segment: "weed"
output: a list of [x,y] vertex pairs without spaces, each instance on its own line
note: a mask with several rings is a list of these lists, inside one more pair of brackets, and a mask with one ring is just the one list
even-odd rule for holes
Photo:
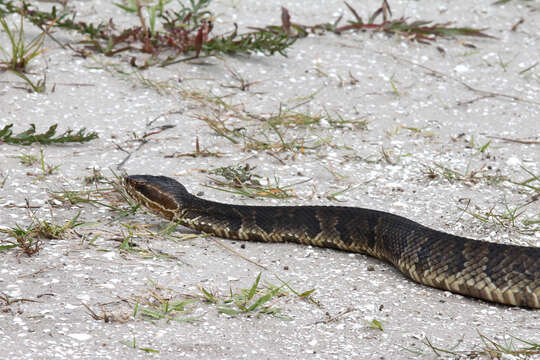
[[40,176],[41,178],[52,174],[61,166],[59,165],[54,165],[54,166],[45,162],[44,154],[43,149],[40,149],[40,160],[39,158],[42,173]]
[[509,204],[505,201],[503,211],[495,211],[495,206],[486,211],[479,211],[477,212],[470,210],[469,203],[466,208],[460,208],[462,211],[467,213],[482,222],[486,223],[491,221],[493,224],[501,226],[505,228],[513,228],[521,233],[528,234],[533,234],[538,231],[540,231],[540,219],[534,219],[526,218],[521,220],[521,224],[518,224],[517,220],[523,215],[525,211],[524,209],[533,202],[537,200],[537,198],[533,198],[532,200],[525,203],[513,206]]
[[[131,65],[143,68],[156,64],[164,66],[204,56],[212,56],[224,53],[247,53],[258,52],[271,55],[277,52],[284,55],[287,48],[296,41],[285,35],[263,30],[255,31],[239,34],[236,28],[228,34],[211,36],[214,16],[207,8],[211,0],[190,0],[188,6],[179,1],[181,9],[177,11],[164,9],[170,1],[159,1],[155,4],[143,6],[139,0],[130,0],[127,5],[115,4],[127,12],[136,14],[139,20],[139,26],[120,29],[111,21],[97,25],[75,20],[76,14],[66,12],[58,13],[55,6],[50,12],[41,11],[26,3],[19,7],[15,6],[12,1],[0,0],[0,13],[19,13],[40,28],[52,26],[75,31],[87,37],[82,43],[86,49],[75,50],[84,56],[88,56],[88,50],[111,56],[128,50],[149,55],[142,66],[137,66],[135,57],[130,58]],[[179,58],[182,54],[194,53],[194,55]]]
[[[0,0],[0,13],[7,14],[18,13],[43,30],[42,35],[51,33],[43,27],[58,27],[75,31],[86,36],[87,40],[81,42],[86,48],[75,50],[86,57],[90,50],[110,56],[127,51],[151,55],[139,66],[135,57],[130,57],[130,64],[141,69],[154,65],[166,66],[180,62],[198,58],[231,53],[244,53],[249,54],[255,52],[271,55],[278,53],[286,57],[286,50],[299,38],[305,37],[310,33],[332,32],[338,34],[347,31],[375,31],[404,36],[406,39],[426,43],[434,42],[438,37],[464,36],[491,37],[478,29],[463,27],[450,27],[451,23],[434,24],[430,21],[419,20],[411,22],[404,18],[391,21],[391,9],[387,2],[383,0],[381,7],[375,11],[366,24],[350,5],[345,3],[354,17],[348,25],[338,26],[341,17],[333,23],[323,23],[315,25],[304,25],[292,23],[287,8],[282,8],[282,24],[278,26],[268,26],[260,28],[253,28],[248,32],[239,34],[236,26],[229,33],[213,36],[212,33],[215,17],[207,8],[211,0],[189,0],[188,6],[179,0],[181,9],[177,11],[165,9],[169,1],[160,0],[155,4],[142,5],[140,0],[129,0],[127,5],[115,4],[126,12],[136,14],[139,20],[139,25],[120,30],[112,21],[95,25],[75,20],[76,14],[66,12],[58,13],[55,6],[50,12],[41,11],[26,3],[19,7],[15,6],[12,1]],[[244,90],[249,87],[249,83],[240,80],[239,88]],[[374,22],[380,15],[383,20],[379,23]]]
[[217,190],[229,192],[253,198],[258,197],[267,197],[280,199],[292,197],[295,197],[296,195],[292,187],[299,184],[309,181],[309,179],[285,186],[280,186],[278,177],[274,177],[273,185],[270,180],[266,178],[266,186],[259,181],[262,177],[252,173],[253,168],[247,164],[244,166],[230,167],[223,167],[208,171],[212,174],[218,175],[226,179],[226,182],[215,178],[210,178],[220,187],[207,186]]
[[536,175],[530,170],[522,166],[521,165],[522,170],[524,170],[530,177],[526,178],[525,180],[519,181],[511,180],[512,183],[518,185],[518,186],[528,190],[532,191],[533,195],[533,197],[536,196],[540,196],[540,175]]
[[437,163],[436,162],[434,167],[424,165],[424,173],[428,178],[433,179],[440,177],[444,178],[451,182],[462,182],[474,184],[484,180],[487,184],[500,183],[508,179],[506,177],[499,175],[490,175],[486,173],[486,166],[485,164],[476,169],[471,169],[470,162],[464,171],[461,171],[449,168]]
[[[434,345],[427,336],[422,343],[438,357],[449,355],[454,358],[482,358],[497,359],[509,357],[518,357],[521,359],[533,359],[540,354],[540,344],[532,341],[525,340],[512,336],[505,337],[505,343],[499,343],[478,332],[482,345],[480,349],[460,351],[454,350],[459,344],[449,349]],[[421,350],[416,348],[412,349],[404,348],[406,350],[417,355],[427,355]]]
[[131,341],[120,341],[120,343],[134,349],[140,350],[149,353],[160,353],[160,351],[152,348],[146,347],[141,347],[137,346],[135,335]]
[[199,142],[199,138],[197,137],[196,136],[195,145],[195,150],[194,152],[186,153],[179,153],[175,152],[175,153],[169,155],[165,155],[165,158],[188,157],[221,157],[222,153],[218,151],[213,152],[206,149],[201,149]]
[[368,130],[368,120],[364,119],[365,118],[347,119],[343,118],[343,116],[337,112],[335,112],[334,117],[325,109],[326,115],[326,119],[331,126],[335,128],[341,128],[350,127],[355,128],[361,130]]
[[37,93],[41,93],[45,92],[46,88],[46,73],[43,78],[44,79],[37,80],[35,83],[30,80],[25,74],[13,70],[9,70],[13,73],[22,79],[26,82],[26,84],[30,86],[30,88],[24,88],[22,89],[26,90],[31,93],[33,92]]
[[[126,191],[122,183],[122,179],[119,175],[115,174],[113,179],[106,178],[100,173],[95,171],[90,180],[94,182],[99,178],[99,183],[103,183],[107,186],[99,187],[95,184],[95,189],[83,190],[71,190],[49,191],[49,195],[54,199],[69,205],[88,204],[98,207],[105,207],[112,211],[119,213],[119,216],[109,221],[109,223],[117,221],[136,212],[139,209],[140,205],[133,201]],[[84,181],[89,181],[88,176]],[[127,203],[127,207],[122,205]]]
[[121,225],[127,228],[127,233],[123,233],[123,238],[119,248],[121,251],[130,252],[137,252],[137,246],[136,244],[132,242],[133,237],[133,233],[130,226],[123,224]]
[[[167,321],[190,322],[198,321],[198,318],[194,317],[186,316],[194,310],[192,304],[196,302],[196,299],[178,299],[168,290],[151,281],[149,281],[153,288],[145,295],[136,297],[133,310],[133,318],[141,317],[144,320],[154,321],[163,319]],[[130,299],[131,304],[134,299]]]
[[[268,125],[276,131],[277,126],[283,126],[293,128],[300,126],[323,125],[334,128],[352,128],[354,127],[363,130],[367,129],[367,121],[363,119],[346,119],[336,111],[333,115],[325,108],[324,112],[314,113],[295,111],[296,106],[289,108],[284,108],[281,104],[276,115],[272,114],[268,116],[256,116],[253,114],[245,114]],[[291,147],[283,144],[286,147]]]
[[42,239],[58,239],[65,235],[74,228],[83,224],[77,220],[80,215],[80,211],[76,216],[62,225],[60,225],[44,220],[38,220],[35,216],[35,214],[31,214],[31,222],[28,226],[24,227],[17,224],[14,227],[6,229],[0,229],[0,232],[4,232],[9,236],[15,238],[15,242],[11,241],[7,241],[7,244],[0,245],[0,251],[18,247],[23,253],[29,256],[36,254],[41,249]]
[[229,88],[235,88],[240,90],[241,91],[248,91],[250,87],[259,82],[251,82],[242,77],[239,72],[234,69],[227,67],[226,67],[228,71],[236,82],[236,84],[226,85],[221,85],[222,87]]
[[239,289],[236,293],[230,288],[229,295],[223,299],[218,295],[199,286],[202,299],[217,306],[218,312],[231,316],[236,316],[244,314],[259,317],[262,315],[269,315],[281,318],[281,319],[290,320],[290,318],[280,314],[282,309],[269,304],[276,297],[289,295],[282,289],[287,288],[293,291],[294,294],[302,298],[311,299],[311,295],[316,289],[303,292],[294,291],[288,284],[280,280],[283,284],[279,286],[269,285],[263,287],[260,286],[261,274],[260,272],[252,285],[246,289]]
[[[301,152],[308,147],[304,145],[302,139],[296,139],[290,140],[286,139],[284,135],[277,126],[270,122],[267,123],[268,127],[277,135],[278,141],[266,139],[261,139],[260,134],[268,138],[268,134],[258,131],[259,136],[255,137],[249,133],[247,127],[237,127],[233,129],[228,127],[225,120],[220,118],[221,111],[214,109],[214,119],[206,115],[198,115],[197,118],[207,123],[209,127],[219,135],[225,138],[234,144],[238,144],[242,141],[244,150],[268,150],[276,152],[285,151]],[[253,115],[238,111],[234,114],[245,118]]]
[[38,160],[38,159],[35,155],[29,154],[22,154],[16,157],[20,160],[20,163],[26,166],[30,166],[35,164]]
[[[184,316],[188,306],[197,300],[192,299],[188,299],[180,301],[171,301],[167,299],[157,298],[158,303],[151,306],[144,307],[139,310],[141,315],[147,318],[154,320],[164,319],[168,321],[175,320],[173,321],[191,322],[198,320],[194,318],[185,318]],[[138,312],[134,312],[134,316],[136,316]]]
[[84,178],[84,182],[86,185],[102,183],[103,182],[107,182],[108,180],[102,173],[101,171],[94,168],[92,170],[92,174]]
[[[513,184],[517,185],[520,192],[529,192],[531,195],[529,199],[522,203],[514,205],[508,204],[505,200],[503,211],[495,211],[494,207],[482,212],[474,212],[470,210],[468,205],[465,209],[460,209],[483,222],[491,222],[505,228],[513,228],[522,233],[527,234],[533,234],[540,231],[540,218],[527,218],[523,216],[525,212],[525,208],[536,201],[540,198],[540,177],[524,167],[521,168],[530,176],[524,180],[519,181],[504,179]],[[520,219],[518,223],[518,218]]]
[[[151,36],[155,35],[156,31],[156,15],[163,16],[165,6],[173,0],[159,0],[156,4],[147,6],[148,10],[148,27]],[[147,28],[145,19],[143,15],[142,8],[141,4],[139,0],[128,0],[129,6],[125,6],[118,3],[114,3],[114,5],[128,12],[132,13],[136,13],[140,20],[142,28],[145,29]]]
[[[288,289],[295,295],[300,298],[308,301],[320,307],[322,306],[319,302],[312,297],[312,294],[317,290],[314,288],[306,291],[300,292],[291,287],[287,282],[283,280],[276,276],[279,281],[280,281],[282,285],[281,287],[284,287]],[[275,284],[268,287],[272,288],[276,288]],[[284,295],[288,295],[285,293],[284,291]]]
[[145,249],[140,247],[132,240],[136,237],[134,231],[139,226],[135,225],[119,224],[127,230],[122,232],[120,239],[121,243],[118,248],[122,252],[136,254],[143,258],[150,258],[154,259],[158,258],[163,259],[177,259],[177,257],[159,250],[157,251],[150,248]]
[[42,180],[46,177],[56,172],[60,167],[60,165],[51,165],[45,161],[45,155],[43,149],[40,149],[40,156],[38,160],[37,157],[28,156],[21,159],[21,163],[23,161],[30,163],[39,162],[41,173],[35,173],[27,172],[27,175],[35,177],[35,180]]
[[6,59],[0,62],[5,68],[13,71],[24,79],[27,77],[19,73],[26,71],[28,65],[32,60],[45,51],[42,47],[44,38],[46,32],[43,32],[26,44],[24,38],[25,36],[23,23],[24,17],[20,15],[20,23],[19,27],[15,26],[13,31],[9,26],[5,17],[1,13],[1,8],[0,10],[0,24],[10,40],[11,50],[9,51],[0,46],[0,49],[6,58]]
[[[420,43],[427,44],[436,41],[437,37],[470,36],[489,38],[494,38],[484,33],[484,29],[477,29],[466,27],[451,27],[452,23],[434,23],[428,20],[418,20],[410,22],[406,18],[402,18],[395,20],[391,20],[392,14],[390,7],[386,0],[382,0],[382,4],[369,18],[365,23],[355,9],[346,2],[345,3],[355,20],[349,20],[349,25],[337,26],[343,17],[341,17],[333,23],[324,23],[313,25],[305,25],[294,23],[290,21],[290,14],[286,8],[282,8],[282,26],[268,26],[264,29],[278,33],[284,32],[290,36],[299,38],[308,36],[309,33],[316,33],[321,34],[327,32],[332,32],[336,34],[340,34],[347,31],[362,31],[383,32],[389,35],[399,35],[410,41],[416,41]],[[375,19],[382,17],[381,23],[375,23]]]
[[87,142],[98,138],[97,132],[93,132],[86,134],[84,128],[75,133],[70,128],[60,135],[55,137],[56,133],[57,124],[52,125],[45,133],[40,134],[36,134],[36,128],[34,124],[30,124],[29,129],[14,136],[11,129],[14,124],[9,124],[0,129],[0,141],[11,144],[28,145],[35,143],[46,144],[53,144],[75,142]]
[[[540,178],[529,170],[525,168],[522,169],[531,176],[521,181],[512,180],[506,177],[488,175],[484,174],[484,166],[477,171],[471,171],[468,166],[465,173],[450,169],[437,164],[437,168],[425,166],[424,171],[427,177],[432,178],[443,177],[451,181],[461,181],[474,184],[480,181],[485,181],[489,183],[497,183],[506,181],[517,186],[519,192],[531,192],[531,196],[527,201],[515,205],[509,204],[504,200],[503,210],[496,210],[495,206],[483,211],[472,211],[469,202],[465,208],[459,209],[484,223],[491,222],[496,225],[517,230],[518,232],[526,234],[533,234],[540,231],[540,219],[536,218],[528,218],[524,217],[526,207],[535,202],[540,198]],[[490,142],[479,147],[480,152],[485,151]]]
[[217,168],[209,171],[209,173],[220,176],[233,183],[237,185],[249,184],[250,185],[261,186],[259,180],[262,176],[252,173],[257,168],[246,164],[247,165],[230,166]]
[[334,315],[332,315],[328,312],[326,312],[326,319],[322,320],[319,320],[313,323],[313,325],[320,324],[326,324],[337,321],[339,319],[345,315],[355,311],[355,309],[349,307],[338,313]]
[[[199,96],[194,99],[210,109],[211,115],[195,115],[194,117],[205,122],[214,132],[236,145],[243,143],[243,150],[253,150],[274,152],[282,152],[303,153],[307,150],[317,149],[321,144],[314,143],[307,145],[304,139],[300,137],[291,139],[281,127],[294,128],[298,126],[303,126],[323,123],[323,119],[329,126],[338,127],[348,125],[353,126],[357,124],[361,127],[365,122],[353,120],[345,120],[337,114],[338,119],[334,119],[330,115],[302,113],[295,111],[296,108],[312,100],[316,93],[303,98],[291,100],[293,102],[299,101],[301,103],[285,108],[281,104],[277,114],[263,115],[256,114],[243,110],[241,106],[227,104],[220,98],[213,96]],[[234,121],[236,126],[233,128],[227,124],[229,120]],[[247,123],[241,125],[237,124],[239,120]],[[263,125],[267,129],[261,129],[259,124]],[[250,129],[256,126],[256,132]],[[258,124],[253,124],[254,120]]]
[[384,331],[382,323],[378,320],[376,319],[374,319],[368,322],[368,326],[373,329],[379,330],[380,331]]

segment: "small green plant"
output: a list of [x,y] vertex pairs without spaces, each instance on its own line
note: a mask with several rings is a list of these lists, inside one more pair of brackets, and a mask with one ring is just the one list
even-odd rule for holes
[[470,163],[468,163],[464,171],[457,170],[446,167],[436,162],[434,167],[424,165],[424,173],[428,178],[433,179],[440,177],[444,178],[451,182],[461,182],[475,184],[482,181],[489,184],[498,183],[508,180],[506,177],[499,175],[493,175],[489,174],[485,164],[476,169],[472,169]]
[[201,297],[204,301],[216,305],[218,312],[229,316],[248,315],[252,314],[259,318],[262,315],[269,315],[281,318],[289,321],[291,319],[281,314],[282,309],[274,306],[269,303],[277,297],[289,295],[284,289],[289,289],[298,297],[309,300],[318,305],[319,305],[311,296],[316,289],[312,289],[304,292],[297,292],[285,282],[281,280],[282,284],[278,286],[269,284],[265,286],[260,286],[260,283],[262,274],[260,272],[250,288],[246,289],[240,289],[235,293],[231,288],[227,297],[223,299],[218,295],[204,288],[200,287]]
[[214,16],[207,8],[211,0],[190,0],[187,6],[179,0],[180,11],[164,9],[170,1],[162,1],[149,5],[143,5],[141,0],[129,0],[127,5],[115,4],[127,12],[137,14],[140,25],[122,29],[111,21],[95,25],[75,20],[76,13],[60,12],[54,6],[50,12],[42,11],[25,2],[20,8],[11,1],[0,0],[0,13],[18,13],[38,27],[56,27],[76,31],[88,38],[81,42],[85,48],[75,50],[85,57],[90,51],[102,53],[110,57],[127,50],[149,55],[140,66],[135,57],[130,57],[130,64],[143,69],[156,64],[164,66],[187,60],[226,53],[248,53],[258,52],[271,55],[277,52],[284,55],[287,48],[296,41],[283,33],[276,33],[262,29],[239,34],[236,27],[232,32],[221,35],[212,36]]
[[38,159],[35,155],[29,154],[22,154],[16,157],[20,160],[20,163],[26,166],[30,166],[34,164],[38,161]]
[[[160,0],[155,4],[146,6],[148,14],[148,28],[152,37],[156,34],[156,17],[159,16],[159,17],[163,16],[165,6],[173,0]],[[136,13],[141,21],[142,29],[146,28],[146,23],[145,18],[143,12],[143,7],[139,0],[128,0],[128,6],[123,5],[118,3],[114,3],[114,5],[130,13]]]
[[55,137],[56,133],[57,124],[52,125],[45,133],[36,134],[36,128],[34,124],[30,124],[29,129],[14,136],[12,130],[13,124],[9,124],[0,129],[0,142],[22,145],[30,145],[34,143],[47,144],[53,144],[75,142],[87,142],[98,138],[98,134],[96,132],[86,133],[86,129],[82,129],[74,133],[70,128],[63,133]]
[[23,164],[29,166],[39,162],[40,173],[33,173],[27,172],[27,176],[28,175],[34,176],[35,180],[42,180],[46,177],[56,172],[60,167],[60,165],[52,165],[45,161],[45,155],[43,149],[40,149],[40,154],[39,158],[33,155],[20,155],[19,158]]
[[[165,9],[170,0],[158,0],[144,6],[141,0],[128,0],[126,5],[116,3],[118,7],[129,13],[137,14],[140,25],[122,29],[111,21],[105,23],[95,24],[75,21],[76,14],[64,11],[60,12],[54,6],[50,12],[41,11],[25,2],[20,8],[8,0],[0,0],[0,14],[9,14],[18,13],[40,28],[51,37],[50,32],[44,28],[58,27],[76,31],[88,38],[82,42],[84,49],[75,49],[83,56],[87,56],[92,52],[98,52],[110,56],[126,51],[136,52],[151,55],[143,60],[142,64],[137,64],[136,57],[129,57],[130,65],[143,69],[153,65],[166,66],[183,61],[229,53],[262,53],[266,55],[280,54],[286,57],[286,51],[297,39],[306,37],[311,33],[322,34],[329,31],[338,34],[348,31],[372,31],[383,32],[390,35],[400,35],[409,40],[428,44],[440,37],[465,36],[490,37],[480,29],[464,27],[452,27],[450,23],[435,23],[423,20],[409,21],[405,18],[391,20],[391,10],[386,0],[382,0],[382,4],[365,23],[353,7],[345,3],[354,17],[347,25],[337,26],[343,17],[332,23],[324,23],[313,25],[303,25],[291,22],[290,14],[286,8],[282,8],[282,24],[263,27],[252,27],[250,32],[238,33],[237,25],[228,33],[217,35],[212,34],[215,17],[211,11],[207,9],[212,0],[190,0],[187,4],[179,0],[180,10]],[[382,17],[382,22],[374,23],[378,17]],[[240,86],[245,89],[249,86],[245,83]]]
[[194,299],[174,300],[163,296],[156,291],[151,291],[151,299],[143,301],[145,304],[141,306],[140,302],[144,299],[138,299],[134,307],[133,316],[135,318],[139,316],[146,320],[160,320],[185,322],[196,322],[198,319],[194,317],[186,317],[193,309],[190,305],[198,301]]
[[248,164],[245,165],[231,166],[217,168],[209,171],[209,173],[220,176],[231,182],[232,182],[238,185],[246,184],[255,185],[261,185],[258,179],[262,176],[253,173],[256,167],[253,167]]
[[234,293],[231,288],[229,297],[222,301],[220,301],[208,291],[201,287],[201,292],[208,302],[213,303],[218,305],[218,312],[221,313],[233,316],[244,314],[252,313],[258,316],[263,314],[277,316],[283,309],[274,307],[271,305],[264,305],[277,295],[283,286],[268,290],[262,290],[259,288],[259,284],[261,277],[261,273],[259,273],[255,281],[249,289],[241,289],[238,293]]
[[223,167],[207,171],[211,174],[214,174],[225,178],[225,181],[212,177],[211,180],[219,187],[207,186],[214,189],[237,194],[253,198],[258,197],[266,197],[282,199],[296,196],[293,186],[309,181],[309,179],[285,186],[280,186],[279,178],[274,177],[274,184],[267,178],[265,184],[259,180],[262,176],[252,173],[255,168],[247,164],[244,166],[233,166]]
[[9,70],[14,74],[22,79],[26,82],[26,84],[30,86],[30,88],[26,88],[24,89],[31,93],[33,92],[37,93],[41,93],[45,92],[46,88],[46,73],[43,78],[44,79],[39,79],[35,82],[34,83],[31,79],[21,72],[13,71],[15,70]]
[[14,248],[18,248],[25,254],[29,256],[36,254],[40,250],[43,239],[58,239],[65,235],[66,233],[83,224],[78,221],[80,214],[79,212],[76,216],[62,225],[60,225],[44,220],[37,219],[33,213],[31,216],[31,223],[27,226],[23,226],[16,224],[14,227],[6,229],[0,229],[0,231],[15,239],[15,241],[8,241],[4,244],[0,244],[0,251],[2,251]]
[[[504,343],[497,342],[478,332],[482,344],[479,349],[459,351],[455,350],[456,345],[450,348],[445,348],[434,345],[430,339],[426,337],[422,343],[438,357],[446,357],[449,355],[453,358],[466,359],[484,358],[489,359],[499,359],[509,357],[523,359],[536,359],[540,352],[540,344],[534,341],[528,341],[512,336],[506,337]],[[404,349],[416,355],[426,355],[426,353],[420,349],[416,348],[413,349],[405,348]]]
[[520,181],[516,181],[512,180],[510,182],[517,185],[522,188],[531,191],[533,195],[533,198],[540,196],[540,175],[536,175],[530,170],[522,166],[521,165],[522,170],[523,170],[530,176],[524,180]]
[[45,161],[44,153],[43,149],[40,149],[40,158],[39,160],[42,173],[39,177],[44,177],[53,174],[59,167],[60,169],[60,165],[52,165],[46,162]]
[[210,151],[206,149],[202,149],[199,143],[199,139],[200,138],[196,137],[195,142],[195,151],[187,153],[180,153],[176,152],[172,154],[168,155],[165,155],[165,158],[188,157],[221,157],[223,154],[219,151]]
[[[410,21],[403,17],[396,20],[391,20],[392,12],[387,0],[382,0],[381,5],[365,22],[354,8],[346,2],[344,3],[355,18],[346,25],[338,26],[342,18],[341,16],[335,23],[324,23],[313,25],[303,25],[296,23],[290,21],[290,15],[287,9],[283,7],[281,16],[282,22],[282,26],[267,26],[266,29],[277,33],[284,32],[291,36],[299,38],[308,36],[311,32],[321,34],[327,32],[331,32],[338,34],[349,31],[366,31],[383,32],[391,36],[396,35],[401,36],[411,41],[416,41],[420,43],[427,44],[436,41],[438,37],[469,36],[489,38],[494,38],[484,33],[484,29],[476,29],[468,27],[452,27],[450,22],[444,23],[434,23],[429,20],[422,20]],[[374,22],[380,17],[382,17],[382,21],[378,23]]]
[[116,240],[121,242],[118,248],[120,252],[138,255],[143,258],[160,259],[170,259],[175,260],[179,259],[175,256],[160,250],[155,250],[149,247],[145,247],[141,246],[134,241],[135,238],[145,236],[158,237],[164,234],[151,232],[147,230],[140,231],[141,227],[142,226],[120,223],[123,228]]
[[20,23],[19,27],[15,26],[12,30],[7,22],[6,18],[0,14],[0,24],[7,35],[12,49],[7,50],[0,46],[1,53],[2,52],[6,58],[0,62],[5,68],[14,71],[17,75],[21,72],[25,72],[29,63],[36,57],[44,52],[43,43],[46,32],[43,32],[28,43],[25,43],[25,36],[23,23],[24,17],[20,15]]
[[[523,218],[525,208],[532,203],[530,201],[523,204],[513,206],[505,202],[504,205],[504,210],[500,211],[495,211],[494,207],[491,208],[485,211],[471,211],[468,207],[464,209],[460,209],[482,222],[486,223],[491,221],[493,224],[501,226],[505,228],[513,228],[521,233],[528,234],[533,234],[540,231],[540,218],[533,219],[529,218]],[[518,224],[518,218],[522,218],[520,222]]]
[[379,330],[380,331],[384,331],[383,325],[382,325],[381,321],[377,320],[378,319],[374,319],[368,322],[368,326],[373,329]]
[[82,190],[69,190],[49,191],[49,195],[54,199],[70,206],[83,203],[92,205],[96,207],[103,207],[119,214],[118,216],[108,222],[109,223],[115,222],[119,220],[135,213],[141,206],[131,198],[127,193],[122,183],[122,177],[114,173],[114,178],[109,178],[105,177],[101,174],[94,174],[93,177],[97,176],[101,179],[99,183],[105,186],[95,186],[94,188]]
[[152,348],[146,347],[141,347],[137,346],[137,344],[135,335],[131,341],[124,340],[119,342],[122,344],[134,349],[140,350],[149,353],[160,353],[160,351]]
[[528,177],[523,180],[519,181],[508,179],[503,179],[516,186],[520,193],[528,193],[531,197],[523,202],[515,204],[508,204],[505,200],[503,204],[503,210],[495,210],[495,207],[482,211],[471,211],[469,205],[463,210],[480,221],[485,222],[491,222],[502,227],[515,229],[521,233],[528,234],[533,234],[540,231],[540,218],[536,217],[525,217],[525,208],[536,202],[540,197],[540,177],[527,168],[522,167]]
[[104,176],[100,170],[93,168],[92,170],[92,174],[84,178],[84,183],[87,185],[93,184],[97,184],[107,182],[107,178]]

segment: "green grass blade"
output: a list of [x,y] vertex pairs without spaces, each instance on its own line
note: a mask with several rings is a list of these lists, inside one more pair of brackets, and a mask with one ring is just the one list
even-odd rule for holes
[[258,286],[260,281],[261,275],[261,273],[259,273],[248,294],[247,299],[250,300],[253,298],[257,291]]

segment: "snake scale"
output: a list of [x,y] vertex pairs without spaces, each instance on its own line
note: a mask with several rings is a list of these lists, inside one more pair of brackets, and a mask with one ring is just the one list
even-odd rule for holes
[[497,303],[540,309],[540,248],[492,243],[453,235],[429,228],[403,217],[388,213],[364,208],[329,206],[250,206],[226,204],[205,200],[189,193],[182,184],[166,176],[134,175],[124,177],[124,185],[130,196],[149,209],[170,220],[193,229],[225,238],[252,241],[275,242],[292,242],[367,254],[388,262],[408,277],[421,284]]

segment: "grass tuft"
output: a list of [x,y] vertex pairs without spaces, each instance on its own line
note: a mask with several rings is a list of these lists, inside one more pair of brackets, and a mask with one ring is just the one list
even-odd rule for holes
[[8,241],[4,244],[0,244],[0,251],[17,248],[23,253],[29,256],[31,256],[39,252],[43,239],[59,239],[75,228],[83,224],[78,221],[80,215],[80,211],[75,217],[61,225],[46,221],[37,219],[33,213],[31,216],[31,223],[24,227],[17,224],[13,227],[6,229],[0,229],[0,232],[6,233],[9,237],[13,237],[16,241]]
[[208,187],[218,190],[237,194],[252,198],[259,197],[266,197],[278,199],[290,198],[296,196],[293,186],[309,181],[309,179],[285,186],[281,186],[278,178],[274,176],[273,183],[267,178],[264,185],[260,180],[262,177],[251,172],[256,168],[248,165],[243,166],[233,166],[223,167],[208,171],[209,173],[223,177],[225,181],[211,177],[212,181],[219,187],[209,186]]
[[234,316],[245,315],[259,317],[263,315],[268,315],[280,318],[284,320],[290,320],[292,319],[281,314],[283,309],[275,306],[275,298],[289,295],[284,289],[289,289],[297,296],[311,301],[318,304],[311,296],[315,289],[302,292],[297,291],[281,280],[282,284],[278,286],[268,284],[263,287],[260,283],[262,274],[260,272],[255,280],[249,288],[241,289],[235,292],[230,287],[229,295],[224,298],[204,288],[198,287],[201,293],[200,298],[209,303],[216,305],[219,313],[225,314],[234,317]]
[[43,47],[43,43],[46,32],[43,32],[29,42],[25,44],[24,21],[23,23],[24,17],[20,15],[20,24],[17,28],[16,24],[13,29],[9,26],[5,17],[3,16],[0,7],[0,25],[7,35],[12,49],[7,50],[0,46],[0,51],[4,54],[5,58],[0,63],[6,69],[11,70],[20,76],[26,78],[20,73],[27,71],[27,68],[30,62],[45,51]]
[[[430,339],[426,337],[422,343],[438,357],[444,357],[449,355],[453,358],[473,359],[477,358],[496,359],[508,358],[531,359],[535,359],[540,353],[540,344],[532,341],[525,340],[512,336],[505,337],[504,343],[498,342],[478,332],[482,344],[479,349],[460,351],[454,349],[459,343],[455,346],[449,349],[434,345]],[[426,355],[421,349],[415,348],[411,349],[405,347],[404,349],[416,355]]]

